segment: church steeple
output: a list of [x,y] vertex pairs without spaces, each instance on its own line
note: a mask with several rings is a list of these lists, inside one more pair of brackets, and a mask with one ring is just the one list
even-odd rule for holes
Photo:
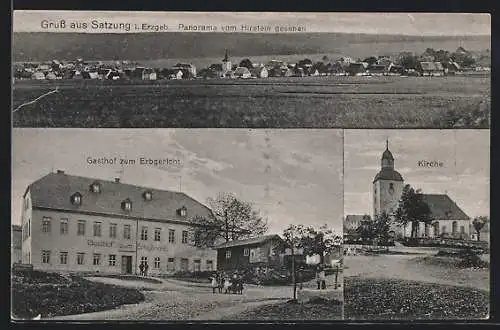
[[382,157],[381,162],[381,166],[382,170],[387,169],[394,170],[394,159],[392,153],[390,152],[388,147],[389,145],[388,139],[386,139],[386,149],[383,154]]

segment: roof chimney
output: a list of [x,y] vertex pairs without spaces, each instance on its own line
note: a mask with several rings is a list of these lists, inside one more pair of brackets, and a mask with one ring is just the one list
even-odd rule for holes
[[120,178],[118,177],[115,178],[115,183],[119,183],[120,182]]
[[57,174],[64,174],[64,171],[62,170],[57,170]]

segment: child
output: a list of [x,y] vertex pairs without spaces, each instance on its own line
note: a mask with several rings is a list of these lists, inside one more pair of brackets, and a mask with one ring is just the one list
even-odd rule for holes
[[217,293],[216,292],[216,288],[218,287],[217,276],[218,275],[214,274],[211,279],[211,285],[213,290],[213,294]]
[[224,280],[224,288],[226,295],[230,289],[231,285],[231,283],[228,276]]

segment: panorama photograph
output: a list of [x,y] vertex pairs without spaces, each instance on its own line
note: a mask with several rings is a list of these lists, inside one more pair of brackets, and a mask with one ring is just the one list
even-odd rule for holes
[[342,170],[343,138],[341,130],[156,129],[102,129],[14,128],[13,133],[11,247],[11,318],[15,321],[31,320],[52,321],[134,321],[341,320],[343,316],[342,236],[343,202]]
[[18,127],[49,127],[146,128],[150,127],[227,128],[490,128],[491,18],[489,14],[441,13],[374,13],[156,12],[20,11],[13,12],[12,60],[13,126]]
[[344,130],[344,187],[345,215],[343,227],[345,320],[472,320],[488,319],[490,306],[490,216],[489,130]]

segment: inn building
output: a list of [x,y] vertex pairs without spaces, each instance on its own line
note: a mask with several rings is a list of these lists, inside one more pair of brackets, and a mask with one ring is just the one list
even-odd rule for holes
[[148,263],[148,275],[152,276],[173,273],[179,271],[203,271],[216,269],[217,255],[216,250],[195,247],[191,243],[188,219],[193,216],[208,217],[214,216],[209,208],[182,192],[153,189],[123,183],[118,179],[110,181],[72,175],[59,171],[44,176],[28,186],[23,197],[22,224],[22,264],[31,264],[35,270],[137,274],[141,263]]

